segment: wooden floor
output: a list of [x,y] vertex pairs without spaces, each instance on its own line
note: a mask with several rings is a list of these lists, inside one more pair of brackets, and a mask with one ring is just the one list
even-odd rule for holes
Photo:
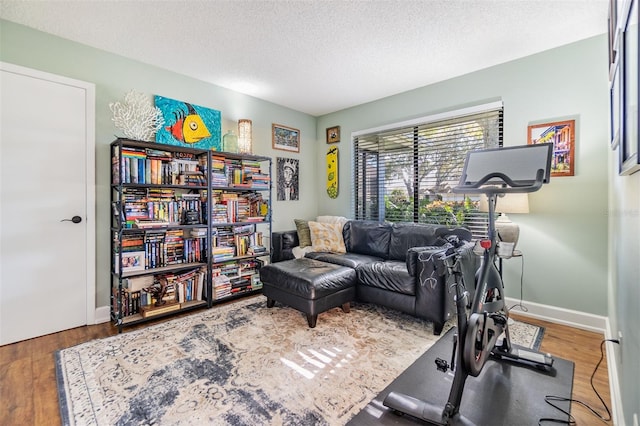
[[[0,425],[57,425],[61,423],[59,411],[54,363],[54,354],[56,350],[68,347],[90,340],[116,334],[116,330],[108,323],[99,325],[82,327],[26,341],[0,347],[0,399],[2,406],[0,410]],[[605,410],[590,385],[590,378],[600,357],[600,345],[604,337],[600,334],[551,323],[513,315],[514,318],[545,327],[545,333],[542,342],[541,351],[575,362],[573,397],[591,406],[604,416]],[[595,387],[610,408],[609,386],[606,359],[602,363],[594,380]],[[579,425],[606,424],[592,415],[587,409],[572,403],[572,413]]]

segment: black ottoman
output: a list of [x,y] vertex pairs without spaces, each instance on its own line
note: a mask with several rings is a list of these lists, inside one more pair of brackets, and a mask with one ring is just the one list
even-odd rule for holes
[[300,258],[266,265],[260,269],[260,279],[263,284],[262,291],[267,298],[267,307],[272,308],[276,301],[292,307],[306,314],[309,327],[315,328],[318,314],[332,308],[341,306],[344,312],[349,312],[350,308],[349,303],[356,298],[356,273],[354,269],[306,258]]

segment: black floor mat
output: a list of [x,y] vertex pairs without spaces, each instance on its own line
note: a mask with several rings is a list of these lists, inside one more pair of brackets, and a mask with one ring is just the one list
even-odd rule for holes
[[[497,426],[528,425],[538,425],[540,418],[551,418],[567,420],[569,417],[545,402],[545,396],[549,395],[570,398],[572,391],[574,363],[554,356],[553,368],[548,372],[506,361],[489,360],[478,377],[468,377],[462,398],[460,412],[463,417],[477,425]],[[450,363],[454,329],[452,329],[387,387],[347,424],[354,426],[359,425],[410,425],[427,423],[410,416],[397,414],[383,405],[384,398],[392,391],[399,392],[431,403],[441,410],[448,398],[453,376],[451,372],[444,373],[436,369],[435,358],[441,358]],[[568,412],[570,408],[569,402],[553,402]]]

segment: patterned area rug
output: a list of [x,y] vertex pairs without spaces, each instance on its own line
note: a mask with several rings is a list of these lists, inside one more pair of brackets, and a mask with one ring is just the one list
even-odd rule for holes
[[[56,355],[59,399],[63,424],[78,425],[222,424],[237,425],[343,425],[433,344],[440,337],[433,335],[431,323],[379,306],[355,303],[347,315],[337,308],[320,315],[316,329],[308,328],[305,315],[279,304],[269,310],[264,297],[257,296],[119,335],[92,341],[59,351]],[[541,341],[543,329],[517,322],[510,327],[513,343],[534,348]],[[441,335],[452,326],[450,321]]]

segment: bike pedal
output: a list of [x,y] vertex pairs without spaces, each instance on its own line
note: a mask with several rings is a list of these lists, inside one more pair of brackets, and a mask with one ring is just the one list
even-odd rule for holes
[[443,359],[439,358],[436,358],[435,362],[436,366],[439,371],[445,372],[449,369],[449,365],[447,361]]

